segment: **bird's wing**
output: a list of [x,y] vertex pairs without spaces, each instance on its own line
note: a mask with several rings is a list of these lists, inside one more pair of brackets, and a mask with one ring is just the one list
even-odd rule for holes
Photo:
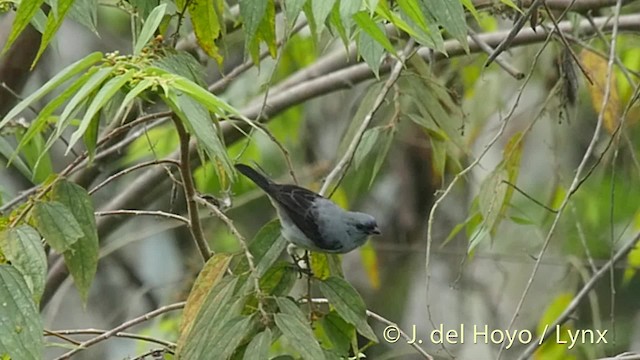
[[334,250],[338,250],[340,243],[330,243],[324,239],[320,232],[319,225],[317,221],[317,214],[314,214],[314,204],[316,200],[323,199],[323,197],[307,189],[293,185],[277,185],[270,194],[274,200],[284,209],[291,220],[302,232],[320,248],[329,251]]

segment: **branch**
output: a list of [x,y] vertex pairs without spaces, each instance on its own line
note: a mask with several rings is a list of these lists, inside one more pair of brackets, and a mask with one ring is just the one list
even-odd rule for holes
[[190,146],[189,142],[190,137],[177,115],[173,115],[172,118],[178,133],[180,141],[180,170],[190,222],[189,229],[205,263],[213,255],[204,236],[197,208],[195,185],[193,181],[192,172],[190,162]]
[[177,220],[188,225],[190,224],[190,220],[186,218],[179,215],[166,212],[162,211],[157,211],[135,210],[112,210],[108,211],[99,211],[94,213],[96,217],[106,216],[121,215],[138,215],[155,216],[168,218],[173,220]]
[[353,158],[359,144],[375,113],[383,103],[386,96],[399,77],[404,66],[405,61],[412,51],[415,43],[413,39],[410,39],[397,60],[389,77],[375,99],[370,109],[364,118],[354,137],[344,155],[329,174],[325,180],[320,190],[319,194],[325,196],[330,186],[335,182],[337,188]]
[[[108,330],[92,329],[70,329],[68,330],[45,330],[44,335],[56,337],[71,343],[77,346],[81,346],[82,343],[67,337],[67,335],[104,335]],[[154,343],[170,348],[175,348],[176,344],[171,342],[140,334],[124,332],[119,332],[112,335],[115,337],[126,338]]]
[[518,359],[523,360],[529,358],[541,344],[555,333],[557,326],[563,324],[570,319],[571,315],[575,311],[582,301],[594,287],[599,280],[611,269],[612,269],[614,264],[621,260],[637,245],[640,240],[640,232],[635,237],[619,250],[616,253],[613,258],[606,263],[602,268],[600,268],[582,288],[567,307],[556,319],[552,324],[548,326],[549,331],[545,332],[542,337],[539,337],[536,341],[532,341]]
[[[284,110],[310,99],[343,89],[351,88],[358,83],[374,78],[373,74],[366,64],[358,64],[343,68],[339,67],[349,65],[346,61],[347,54],[343,53],[341,57],[333,53],[330,61],[321,60],[306,69],[307,74],[313,74],[316,78],[296,84],[278,92],[273,91],[268,100],[261,121],[267,121]],[[164,170],[154,167],[132,181],[126,189],[119,193],[102,208],[107,209],[119,209],[140,206],[140,194],[146,193],[151,188],[158,185],[165,177]],[[41,301],[41,306],[46,305],[52,295],[68,274],[64,272],[64,263],[60,259],[51,269],[48,276],[46,289]],[[531,29],[523,29],[514,39],[510,46],[521,46],[544,41],[546,36],[544,27],[539,26],[535,32]],[[576,32],[586,35],[593,34],[597,31],[587,20],[578,22],[576,28],[571,21],[563,21],[557,25],[562,32]],[[618,24],[620,30],[633,31],[640,31],[640,14],[620,16]],[[101,218],[97,223],[100,238],[118,228],[121,222],[117,217]],[[242,138],[242,134],[229,122],[222,122],[222,127],[226,144],[229,145]],[[508,30],[477,35],[483,42],[494,47],[507,36]],[[461,44],[455,40],[446,40],[443,47],[450,58],[467,54]],[[262,101],[250,104],[240,112],[248,118],[255,118],[259,113],[262,106]],[[420,48],[417,53],[421,57],[432,60],[442,60],[447,58],[442,54],[427,48]],[[608,17],[594,18],[594,23],[604,31],[610,31],[613,25]],[[477,53],[482,49],[470,38],[469,43],[469,53]],[[390,66],[383,64],[379,73],[384,74],[390,71]],[[189,148],[194,157],[198,157],[195,143]],[[167,158],[179,159],[179,152],[175,152]],[[324,74],[323,69],[338,69]],[[247,129],[246,125],[236,123],[242,129]]]
[[[619,0],[614,13],[613,31],[607,71],[606,81],[602,103],[602,107],[598,116],[597,124],[589,144],[577,169],[571,184],[559,207],[539,252],[524,290],[517,304],[513,315],[509,323],[508,332],[512,328],[527,295],[531,287],[540,265],[540,262],[544,255],[562,215],[573,194],[577,191],[581,184],[581,176],[589,161],[598,141],[608,103],[610,98],[611,88],[611,81],[617,37],[619,28],[618,23],[620,15],[621,0]],[[505,344],[501,345],[498,359],[504,348]]]
[[93,345],[103,341],[111,337],[116,336],[117,333],[151,319],[159,315],[175,310],[182,309],[185,305],[186,302],[180,302],[165,306],[128,321],[127,321],[116,327],[80,344],[80,346],[58,357],[54,360],[63,360],[68,359],[73,355]]

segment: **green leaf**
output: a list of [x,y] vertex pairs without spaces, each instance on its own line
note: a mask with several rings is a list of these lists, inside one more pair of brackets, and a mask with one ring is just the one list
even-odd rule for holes
[[60,116],[56,125],[56,133],[50,138],[49,142],[51,142],[61,135],[63,130],[66,128],[71,117],[78,111],[80,106],[89,99],[92,94],[111,76],[113,68],[103,67],[96,71],[83,83],[81,87],[74,95],[68,103]]
[[47,21],[44,33],[42,35],[40,46],[32,64],[32,68],[33,68],[46,48],[49,43],[53,38],[56,33],[63,22],[66,15],[75,0],[56,0],[57,7],[54,7],[54,11],[50,11],[47,18]]
[[331,311],[320,319],[320,328],[323,329],[330,346],[326,346],[324,341],[322,342],[325,348],[329,348],[345,357],[348,355],[351,341],[356,338],[356,334],[354,326],[348,323],[335,311]]
[[103,106],[126,84],[131,80],[134,75],[134,71],[128,71],[124,74],[113,78],[106,82],[98,92],[89,106],[77,130],[72,135],[69,141],[69,143],[66,154],[68,153],[74,145],[85,132],[94,117]]
[[41,242],[41,238],[37,231],[28,225],[21,225],[0,233],[0,248],[4,256],[22,274],[27,285],[33,295],[33,299],[38,303],[44,290],[46,273],[47,273],[47,261],[45,252]]
[[154,8],[145,21],[134,47],[134,54],[140,54],[142,50],[152,38],[161,21],[166,12],[167,4],[163,3]]
[[[227,269],[232,257],[226,254],[215,254],[205,263],[194,283],[189,294],[183,313],[180,328],[180,334],[186,334],[190,332],[197,315],[210,292],[222,279]],[[182,335],[180,339],[184,340]]]
[[118,120],[123,114],[127,106],[136,98],[143,92],[151,87],[154,83],[154,81],[150,79],[146,78],[137,83],[136,86],[127,93],[125,97],[117,111],[113,119]]
[[236,115],[242,117],[242,115],[234,108],[221,99],[206,90],[192,81],[182,77],[174,77],[172,84],[174,88],[191,96],[202,105],[207,107],[209,111],[221,116],[226,116],[230,114]]
[[363,300],[354,288],[345,280],[341,278],[333,276],[319,283],[320,290],[329,302],[344,319],[346,321],[354,325],[360,334],[377,343],[377,337],[367,322],[366,307]]
[[[16,13],[15,18],[13,22],[12,28],[8,38],[4,46],[1,54],[5,54],[20,34],[29,24],[32,18],[34,17],[44,1],[42,0],[33,0],[29,1],[20,1]],[[2,125],[0,122],[0,129]]]
[[78,185],[66,180],[60,180],[55,185],[52,192],[52,199],[64,205],[72,214],[79,224],[83,235],[67,249],[63,254],[65,263],[84,302],[86,303],[89,290],[96,273],[99,254],[99,242],[94,213],[94,207],[91,198],[85,189]]
[[56,201],[51,201],[47,202],[37,202],[33,210],[33,216],[36,227],[49,245],[60,254],[71,249],[71,245],[83,236],[82,228],[69,209],[61,203]]
[[281,330],[283,335],[294,348],[302,355],[303,359],[311,360],[324,359],[324,354],[319,344],[315,338],[311,329],[307,323],[301,321],[295,316],[283,313],[278,313],[273,316],[277,327]]
[[[52,165],[49,153],[45,151],[45,143],[43,138],[40,134],[36,134],[30,141],[22,145],[22,152],[33,173],[33,180],[40,182],[44,181],[49,175],[53,173]],[[18,138],[22,144],[23,140],[19,137]],[[13,162],[13,158],[9,160]],[[13,154],[15,157],[16,153]],[[44,159],[44,161],[40,160]]]
[[359,169],[363,162],[365,158],[374,148],[378,142],[378,138],[380,134],[380,127],[376,127],[366,130],[363,134],[359,145],[356,149],[354,156],[354,160],[355,170]]
[[283,297],[276,298],[276,302],[281,313],[285,314],[290,315],[296,319],[300,323],[306,324],[308,320],[306,318],[304,314],[297,304],[289,298]]
[[[33,174],[25,162],[21,158],[17,157],[10,163],[24,176],[29,179],[33,179]],[[15,151],[13,147],[4,137],[0,136],[0,155],[7,159],[11,159],[11,157],[15,155]]]
[[353,18],[357,25],[365,32],[374,40],[379,44],[383,46],[388,52],[392,54],[397,55],[396,51],[384,32],[382,27],[377,24],[370,18],[369,14],[365,11],[360,11],[353,15]]
[[261,21],[254,41],[249,44],[249,51],[255,64],[258,64],[260,59],[259,56],[259,46],[260,42],[264,42],[267,46],[269,53],[272,58],[275,58],[277,54],[277,48],[275,28],[275,21],[276,13],[274,0],[268,0],[266,12]]
[[43,328],[40,315],[32,299],[32,295],[25,281],[16,268],[6,265],[0,265],[0,304],[2,308],[0,326],[0,354],[7,355],[12,359],[19,360],[42,360],[44,345]]
[[251,341],[248,345],[245,351],[244,355],[243,360],[259,360],[268,359],[269,351],[271,343],[272,337],[271,329],[267,328],[265,330],[257,334]]
[[335,0],[312,0],[311,6],[311,10],[313,14],[313,17],[317,25],[316,34],[319,36],[322,31],[324,27],[324,23],[331,11],[334,5]]
[[384,53],[384,47],[379,43],[372,38],[369,34],[364,31],[360,31],[356,39],[358,53],[364,60],[369,66],[377,78],[379,78],[379,70]]
[[[16,151],[18,151],[37,134],[42,132],[48,123],[50,117],[56,109],[63,105],[71,96],[76,94],[83,85],[98,71],[98,67],[93,67],[75,81],[61,93],[47,104],[38,114],[29,127],[29,128],[25,134],[21,139]],[[52,135],[52,137],[45,146],[44,151],[47,152],[54,140],[58,138],[59,136]],[[59,121],[58,126],[61,125]]]
[[245,46],[248,48],[253,41],[262,20],[266,12],[269,1],[267,0],[239,0],[240,14],[242,16],[245,35]]
[[[472,1],[473,0],[461,0],[461,2],[466,9],[470,12],[476,21],[476,22],[481,23],[480,16]],[[522,10],[516,9],[520,12]]]
[[464,48],[468,51],[467,34],[467,26],[463,7],[460,1],[442,0],[420,0],[429,12],[444,29],[462,44]]
[[420,0],[397,0],[398,4],[400,8],[414,23],[418,25],[421,30],[428,33],[430,30],[427,24],[426,20],[418,2]]
[[486,226],[491,233],[493,233],[498,225],[503,213],[503,208],[506,204],[507,194],[509,186],[503,182],[508,180],[508,174],[504,167],[500,166],[491,172],[487,178],[482,183],[480,187],[480,192],[478,196],[480,211],[482,215]]
[[[281,235],[281,230],[279,220],[273,220],[262,227],[249,244],[249,250],[253,256],[258,276],[263,277],[269,268],[276,262],[288,244]],[[249,270],[246,259],[242,258],[238,264],[234,269],[234,273],[243,273]]]
[[68,66],[60,72],[36,91],[20,102],[0,121],[0,128],[1,128],[32,104],[72,77],[101,60],[103,57],[101,52],[95,52]]
[[[211,0],[188,0],[188,7],[191,21],[196,38],[198,43],[205,53],[214,59],[220,64],[222,61],[222,57],[219,53],[215,41],[220,35],[221,28],[219,14],[221,17],[221,10],[216,11],[216,7]],[[181,0],[176,3],[179,10],[183,9],[185,0]]]
[[97,28],[97,18],[98,0],[75,0],[69,12],[69,17],[80,24],[84,26],[94,33],[94,34],[98,35]]
[[285,13],[287,18],[288,26],[291,27],[295,22],[298,16],[302,10],[307,0],[285,0],[284,4],[285,8]]
[[287,295],[292,289],[295,284],[297,275],[296,271],[291,268],[291,263],[284,261],[280,261],[268,269],[266,273],[260,279],[260,287],[265,294],[276,296]]
[[87,129],[83,135],[83,141],[87,150],[89,157],[88,157],[90,165],[93,161],[97,144],[98,135],[100,126],[100,112],[97,112],[91,120]]
[[345,26],[345,24],[343,24],[343,20],[340,13],[340,6],[341,2],[339,0],[335,4],[330,14],[328,22],[331,27],[332,31],[337,32],[345,47],[347,50],[350,42],[349,35],[350,37],[350,28]]
[[171,91],[165,101],[187,127],[190,133],[196,137],[199,145],[203,148],[209,157],[213,160],[215,164],[222,166],[222,169],[216,167],[218,178],[223,179],[230,178],[233,174],[233,168],[225,147],[219,134],[218,129],[214,127],[214,123],[208,111],[199,103],[186,94]]
[[205,356],[198,357],[198,359],[210,358],[213,359],[229,359],[241,342],[252,332],[256,330],[257,324],[253,317],[239,316],[229,320],[220,330],[219,335],[215,338],[216,342],[209,339],[202,343]]
[[[229,321],[235,321],[239,315],[244,303],[244,299],[235,297],[234,292],[238,278],[225,277],[223,281],[211,288],[195,317],[190,331],[181,333],[178,343],[178,347],[176,353],[176,357],[180,359],[202,359],[209,358],[213,349],[217,344],[210,339],[218,339],[222,334],[223,330]],[[211,358],[219,358],[215,356]]]
[[179,51],[171,49],[164,49],[164,55],[152,61],[151,65],[165,70],[170,73],[176,74],[192,81],[202,87],[206,87],[205,76],[206,78],[206,71],[205,67],[201,65],[195,57],[186,51]]

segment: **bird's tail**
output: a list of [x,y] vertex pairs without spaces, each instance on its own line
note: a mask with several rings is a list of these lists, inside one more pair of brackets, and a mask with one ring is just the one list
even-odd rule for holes
[[267,178],[249,166],[244,164],[235,164],[235,167],[238,171],[251,180],[258,186],[267,192],[270,188],[273,183]]

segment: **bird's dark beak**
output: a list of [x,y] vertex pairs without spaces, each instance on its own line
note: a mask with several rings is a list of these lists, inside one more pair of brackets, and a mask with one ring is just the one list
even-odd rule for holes
[[371,234],[376,235],[380,235],[381,233],[380,229],[376,226],[373,230],[372,228]]

